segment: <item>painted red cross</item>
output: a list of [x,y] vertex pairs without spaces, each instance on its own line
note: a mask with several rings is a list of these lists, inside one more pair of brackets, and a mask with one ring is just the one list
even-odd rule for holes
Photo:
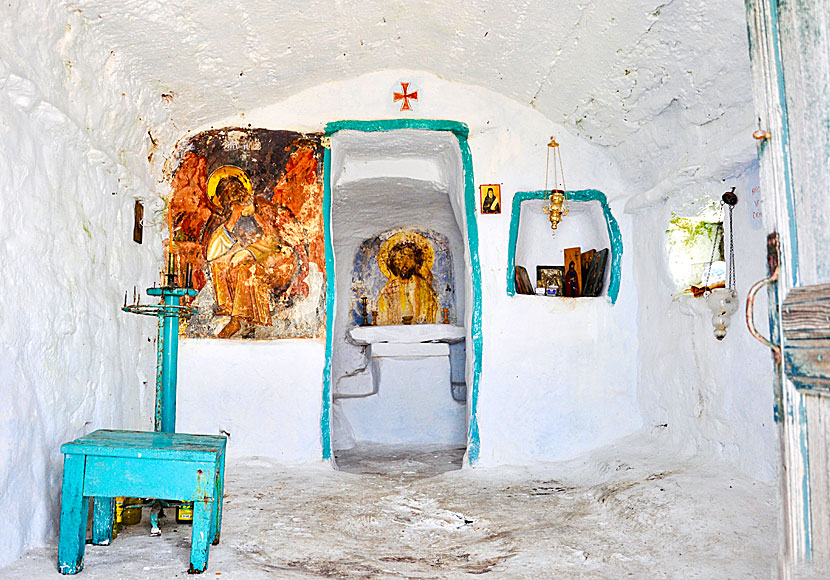
[[402,111],[407,110],[412,110],[410,103],[410,99],[414,100],[418,100],[418,95],[417,91],[410,93],[408,91],[409,83],[401,82],[403,92],[394,92],[394,103],[403,99],[403,103],[400,110]]

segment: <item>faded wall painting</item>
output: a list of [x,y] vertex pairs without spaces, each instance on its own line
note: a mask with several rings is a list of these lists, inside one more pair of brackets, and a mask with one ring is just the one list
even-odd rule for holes
[[322,208],[323,194],[320,135],[307,135],[285,131],[228,128],[203,132],[187,141],[178,152],[178,165],[172,179],[172,194],[167,215],[169,232],[168,251],[174,255],[177,271],[184,272],[192,268],[192,285],[199,293],[191,305],[197,311],[187,322],[182,333],[190,337],[242,338],[264,339],[317,337],[323,333],[325,318],[325,256]]
[[437,323],[455,321],[455,292],[452,256],[447,238],[442,234],[430,230],[396,229],[380,234],[363,242],[356,253],[353,267],[351,291],[351,325],[364,324],[364,296],[367,313],[367,323],[376,325],[419,324]]

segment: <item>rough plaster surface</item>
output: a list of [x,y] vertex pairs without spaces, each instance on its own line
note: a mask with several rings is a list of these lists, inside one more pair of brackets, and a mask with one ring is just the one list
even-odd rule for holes
[[[149,406],[154,380],[156,323],[120,312],[125,290],[150,285],[153,278],[153,246],[137,246],[132,240],[133,207],[135,196],[149,194],[141,180],[94,145],[87,133],[32,83],[14,74],[0,60],[0,245],[3,249],[0,272],[3,282],[0,292],[0,474],[0,564],[16,558],[26,546],[39,545],[55,537],[62,462],[59,444],[100,427],[149,427]],[[151,240],[157,234],[149,227],[144,235]]]
[[[403,3],[380,0],[343,0],[323,7],[294,0],[272,4],[243,0],[221,7],[193,0],[172,3],[131,0],[82,0],[71,5],[97,38],[151,92],[171,94],[170,117],[182,129],[212,123],[215,119],[246,112],[318,86],[315,97],[327,98],[325,83],[388,68],[429,70],[445,79],[485,87],[518,102],[531,105],[555,122],[564,122],[589,139],[609,147],[626,175],[647,188],[682,168],[740,163],[755,155],[750,136],[753,121],[744,4],[739,0],[722,2],[663,0],[629,0],[624,7],[612,0],[590,0],[578,3],[474,0],[448,10],[445,1],[429,0]],[[419,90],[419,104],[435,97],[414,84],[410,90]],[[403,79],[391,79],[383,93],[388,98]],[[336,93],[336,98],[348,101],[355,93]]]
[[[755,145],[751,137],[754,122],[744,3],[736,0],[721,2],[663,0],[626,7],[624,14],[614,2],[588,3],[571,44],[558,56],[556,69],[542,95],[552,100],[536,107],[555,120],[560,110],[583,137],[607,146],[626,177],[641,190],[647,190],[666,180],[668,188],[680,175],[689,174],[698,180],[714,173],[719,179],[742,171],[755,157]],[[562,90],[562,87],[577,87],[590,82],[591,90]]]
[[[350,429],[348,434],[357,442],[374,442],[388,444],[406,444],[418,446],[433,444],[466,445],[466,415],[464,403],[453,400],[451,392],[449,349],[448,344],[403,344],[379,343],[371,347],[371,372],[378,386],[378,393],[370,397],[360,398],[336,399],[335,412],[341,412]],[[342,434],[335,433],[336,443],[343,438]],[[424,352],[427,348],[432,352]]]
[[[0,242],[2,247],[0,305],[0,507],[4,515],[0,527],[0,564],[17,558],[26,546],[49,544],[56,538],[62,461],[59,444],[100,427],[151,428],[156,322],[120,312],[125,290],[152,286],[160,249],[155,212],[160,208],[148,159],[155,148],[147,132],[152,129],[163,140],[164,130],[154,127],[167,116],[159,98],[153,96],[125,69],[120,57],[99,46],[90,22],[60,3],[46,2],[5,2],[0,9]],[[134,199],[146,199],[144,246],[131,241]]]
[[[640,403],[644,413],[645,427],[673,441],[680,451],[688,453],[712,453],[734,463],[754,477],[770,481],[776,475],[776,443],[773,419],[773,396],[770,352],[749,335],[741,308],[733,317],[724,341],[718,342],[712,335],[711,312],[700,299],[689,297],[672,298],[676,287],[668,269],[665,251],[654,260],[655,239],[652,232],[665,230],[672,211],[694,198],[680,198],[637,214],[633,249],[637,285],[641,306],[638,317]],[[717,180],[703,181],[697,193],[716,199],[734,185],[740,200],[734,211],[737,294],[743,299],[752,284],[765,276],[765,233],[752,218],[751,190],[758,184],[757,167],[723,181]],[[766,335],[766,293],[759,293],[756,303],[756,325]]]
[[319,421],[322,396],[321,370],[325,349],[324,342],[316,340],[240,341],[187,339],[179,342],[179,381],[177,403],[177,432],[223,434],[229,435],[228,454],[235,457],[258,455],[268,456],[285,463],[319,461],[322,456]]
[[77,6],[46,0],[27,2],[12,0],[0,5],[0,49],[4,62],[3,69],[31,84],[35,91],[78,127],[78,132],[112,161],[124,166],[149,186],[154,180],[153,169],[159,170],[164,159],[163,151],[172,147],[182,131],[169,119],[169,102],[130,68],[130,57],[105,42],[100,26],[103,20]]
[[[72,3],[10,1],[0,5],[0,178],[4,289],[0,296],[4,412],[0,424],[0,564],[54,535],[60,441],[99,426],[147,426],[151,390],[140,387],[153,374],[153,323],[118,313],[123,288],[149,286],[161,249],[151,227],[142,250],[127,249],[133,197],[145,197],[178,138],[213,125],[247,125],[284,129],[321,130],[327,121],[354,118],[442,118],[468,122],[476,183],[502,182],[505,209],[513,191],[540,189],[544,181],[545,144],[552,133],[561,142],[569,189],[594,188],[606,192],[624,235],[623,285],[617,306],[584,300],[567,307],[529,297],[507,298],[504,289],[508,213],[480,218],[485,344],[479,415],[482,431],[482,464],[529,461],[573,455],[638,428],[642,409],[646,428],[666,429],[676,448],[718,453],[752,474],[772,473],[770,366],[766,352],[746,338],[737,319],[724,344],[714,343],[704,318],[669,300],[664,261],[654,259],[667,208],[707,183],[739,174],[754,155],[743,3],[720,3],[637,0],[623,10],[609,0],[573,4],[472,2],[450,12],[438,0],[403,4],[345,1],[321,10],[296,2],[273,4],[238,2],[221,12],[212,3],[84,0]],[[742,292],[762,268],[761,245],[753,235],[738,243],[748,268],[737,271]],[[390,95],[408,80],[420,96],[412,113],[401,113]],[[304,444],[291,443],[295,459],[319,454],[319,438],[303,437]],[[322,356],[306,353],[304,377],[322,376]],[[162,207],[157,196],[149,198],[147,216],[152,223]],[[302,434],[320,425],[307,414]],[[238,402],[252,392],[243,388],[231,395]],[[621,216],[626,200],[637,216]],[[236,427],[242,441],[255,441]]]
[[[458,451],[431,447],[416,453],[366,447],[337,458],[347,473],[322,466],[285,467],[264,459],[233,461],[228,464],[221,544],[211,547],[207,577],[235,580],[317,579],[490,578],[526,580],[559,578],[594,580],[627,578],[657,580],[705,580],[764,579],[773,577],[776,554],[775,486],[754,481],[729,464],[702,458],[667,461],[657,442],[639,448],[631,440],[573,462],[496,469],[447,471],[461,462]],[[146,512],[143,521],[120,534],[111,546],[87,546],[83,578],[90,580],[150,580],[186,577],[191,527],[163,524],[161,538],[149,538]],[[55,577],[55,547],[29,551],[26,557],[0,571],[4,580],[24,580]]]

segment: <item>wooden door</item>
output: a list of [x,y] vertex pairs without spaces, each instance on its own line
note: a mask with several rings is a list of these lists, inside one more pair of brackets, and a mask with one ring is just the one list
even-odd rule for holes
[[771,243],[770,274],[777,274],[776,284],[769,285],[770,340],[782,348],[775,356],[776,380],[776,419],[779,425],[782,459],[782,525],[781,576],[786,578],[809,561],[824,567],[830,564],[830,499],[828,459],[830,448],[830,253],[824,249],[830,247],[830,0],[746,0],[758,127],[761,180],[770,219],[768,228],[777,232],[778,244]]

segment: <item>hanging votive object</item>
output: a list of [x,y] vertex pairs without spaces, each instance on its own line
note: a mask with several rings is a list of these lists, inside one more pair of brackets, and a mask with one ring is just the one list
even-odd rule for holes
[[[555,231],[562,218],[568,213],[569,209],[567,203],[563,169],[559,145],[552,136],[547,149],[546,167],[545,188],[547,204],[545,205],[544,210],[548,217],[551,224],[551,228]],[[553,179],[550,190],[548,189],[551,160],[553,156]]]
[[[733,237],[733,210],[738,201],[737,197],[734,193],[734,186],[731,191],[724,193],[722,197],[722,205],[728,206],[728,215],[727,219],[729,236],[728,255],[724,256],[727,264],[725,286],[711,289],[705,293],[707,303],[712,313],[713,332],[716,339],[720,341],[725,337],[732,315],[737,311],[739,304],[736,289],[734,248]],[[712,255],[707,272],[707,286],[709,274],[715,255],[715,249],[719,242],[719,237],[716,233]]]

